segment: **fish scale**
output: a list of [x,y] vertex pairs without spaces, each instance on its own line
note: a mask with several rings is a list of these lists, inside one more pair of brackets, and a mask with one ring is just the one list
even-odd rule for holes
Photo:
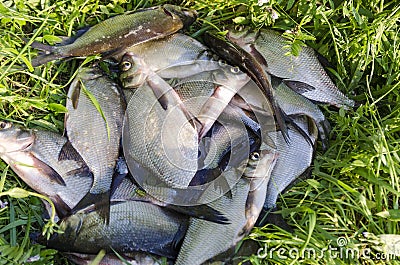
[[290,87],[300,94],[314,101],[333,105],[337,107],[343,107],[348,108],[354,106],[354,101],[349,99],[341,92],[337,88],[327,74],[318,60],[315,51],[309,47],[302,47],[299,56],[285,55],[288,51],[286,47],[287,43],[286,39],[281,36],[276,32],[267,29],[263,29],[257,32],[250,32],[246,35],[243,33],[233,31],[228,34],[228,38],[232,41],[244,45],[255,45],[251,49],[262,55],[262,60],[267,61],[266,70],[271,74],[277,77],[285,79]]
[[[66,106],[68,110],[65,120],[65,127],[69,141],[82,157],[93,174],[94,181],[89,193],[93,195],[105,194],[109,192],[115,167],[119,152],[119,148],[122,131],[122,126],[125,104],[122,99],[117,85],[97,68],[85,68],[80,70],[77,76],[72,83],[68,93]],[[90,93],[98,102],[102,111],[104,118],[90,98],[87,93]],[[94,203],[89,200],[86,204]]]

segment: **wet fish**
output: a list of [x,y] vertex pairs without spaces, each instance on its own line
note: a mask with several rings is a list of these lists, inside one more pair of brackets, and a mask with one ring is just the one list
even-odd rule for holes
[[92,184],[92,178],[89,170],[82,158],[70,145],[65,146],[68,143],[65,137],[49,131],[30,130],[1,120],[0,125],[0,156],[13,170],[18,176],[34,190],[49,197],[54,202],[57,212],[60,217],[66,216],[77,203],[84,195]]
[[[309,137],[313,140],[314,145],[311,146],[307,140],[297,131],[290,127],[288,131],[290,136],[293,141],[289,144],[285,142],[281,135],[277,132],[271,132],[271,139],[274,139],[275,147],[279,154],[275,167],[272,171],[266,194],[266,200],[265,198],[264,208],[267,212],[276,206],[276,202],[280,194],[287,188],[296,181],[298,181],[301,175],[306,173],[310,167],[314,157],[315,149],[315,145],[318,133],[314,121],[309,118],[304,116],[305,117],[296,117],[295,122],[302,128],[309,133]],[[260,220],[261,225],[265,224],[265,221]]]
[[284,79],[284,82],[292,89],[303,96],[311,100],[322,103],[326,103],[338,107],[350,108],[354,106],[354,101],[349,99],[341,92],[337,88],[327,74],[318,59],[315,51],[309,47],[302,47],[302,50],[298,56],[285,56],[287,50],[283,47],[287,45],[286,40],[276,32],[268,29],[262,29],[258,31],[243,30],[241,31],[230,30],[226,37],[232,42],[241,47],[254,56],[267,72],[274,76]]
[[[160,265],[165,264],[166,258],[158,258],[142,253],[133,253],[128,255],[119,255],[123,258],[121,259],[114,254],[106,254],[103,258],[98,265],[126,265],[127,263],[131,265]],[[92,264],[93,260],[95,259],[96,255],[85,254],[79,253],[63,253],[64,256],[74,263],[78,265],[88,265]]]
[[[113,253],[113,250],[119,253],[144,252],[170,258],[175,258],[178,251],[177,246],[185,234],[187,227],[187,217],[169,212],[156,205],[147,202],[137,201],[114,202],[110,208],[110,220],[109,225],[103,223],[103,219],[99,212],[93,209],[87,209],[76,213],[62,220],[59,225],[64,232],[55,234],[45,243],[48,247],[67,252],[76,252],[90,254],[97,254],[102,248],[108,253]],[[45,239],[41,237],[39,241]]]
[[[93,175],[93,184],[90,190],[87,194],[78,204],[75,210],[83,208],[93,203],[97,205],[108,205],[110,196],[110,189],[115,168],[119,153],[123,119],[125,108],[125,103],[120,93],[120,89],[115,82],[105,75],[97,68],[82,68],[73,81],[68,92],[68,96],[66,104],[68,111],[65,118],[65,130],[70,143],[77,151],[86,163]],[[107,222],[107,207],[102,207],[106,212],[102,213]],[[100,109],[94,104],[96,100]]]
[[124,152],[130,171],[135,172],[133,163],[138,163],[150,172],[151,179],[143,179],[137,182],[143,187],[144,180],[152,186],[162,185],[173,188],[186,188],[197,170],[198,133],[192,122],[194,118],[184,105],[179,97],[170,85],[150,69],[140,58],[128,53],[122,62],[122,69],[121,80],[125,88],[136,88],[135,92],[129,101],[126,112],[124,124],[123,139]]
[[182,244],[182,246],[176,261],[175,265],[186,264],[201,264],[233,248],[244,236],[248,234],[259,214],[262,208],[266,189],[270,173],[275,164],[276,156],[275,152],[265,149],[261,152],[256,152],[251,154],[247,165],[245,165],[244,176],[232,187],[232,199],[225,195],[221,197],[217,200],[208,204],[212,207],[223,212],[231,220],[231,224],[222,225],[218,225],[205,221],[195,219],[191,219],[188,230]]
[[91,27],[85,32],[79,36],[71,43],[71,39],[67,44],[62,44],[58,46],[50,46],[35,42],[31,47],[44,51],[44,54],[40,55],[32,60],[32,65],[37,66],[53,60],[64,58],[82,56],[87,56],[100,53],[112,53],[117,52],[129,46],[164,37],[176,32],[185,26],[187,26],[194,22],[196,18],[196,13],[191,10],[186,10],[180,7],[172,5],[164,5],[141,10],[137,12],[118,15],[101,22]]

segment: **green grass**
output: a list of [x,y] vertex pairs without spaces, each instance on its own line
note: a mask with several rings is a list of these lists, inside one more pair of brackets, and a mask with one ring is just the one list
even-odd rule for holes
[[[257,1],[221,1],[202,0],[194,2],[184,0],[183,5],[189,5],[199,11],[200,20],[192,27],[190,34],[197,37],[205,30],[214,29],[224,30],[224,25],[241,24],[253,27],[272,27],[286,33],[291,52],[296,54],[304,42],[324,55],[333,65],[332,73],[339,88],[345,93],[357,101],[358,105],[353,111],[338,110],[324,107],[324,112],[332,126],[330,148],[324,153],[318,148],[311,179],[299,183],[282,196],[278,204],[285,219],[295,232],[289,233],[271,225],[253,230],[247,240],[257,240],[262,248],[267,247],[267,256],[262,260],[255,255],[246,258],[254,264],[358,264],[369,264],[400,263],[399,258],[382,261],[379,256],[384,248],[377,238],[381,234],[399,234],[400,160],[400,98],[399,94],[400,64],[400,4],[396,1],[381,1],[291,0],[287,1],[271,0],[260,7]],[[81,61],[77,60],[50,63],[32,70],[29,61],[36,53],[22,39],[45,41],[52,44],[59,39],[54,36],[71,36],[78,29],[125,11],[161,3],[157,1],[133,1],[115,0],[111,2],[90,0],[41,1],[37,0],[23,1],[16,0],[0,2],[0,118],[33,127],[62,132],[66,89]],[[0,212],[0,264],[21,264],[29,259],[37,261],[29,264],[69,264],[58,252],[30,243],[29,233],[40,231],[45,222],[42,218],[39,198],[32,196],[17,198],[3,196],[0,201],[9,203]],[[18,186],[29,190],[5,164],[0,162],[0,193]],[[371,251],[358,257],[342,254],[345,250]],[[333,251],[344,238],[348,245]],[[306,256],[313,249],[319,256]]]

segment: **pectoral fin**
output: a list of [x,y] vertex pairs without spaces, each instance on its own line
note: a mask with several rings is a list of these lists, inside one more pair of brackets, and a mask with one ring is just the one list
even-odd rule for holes
[[34,162],[33,164],[37,169],[41,171],[43,175],[47,176],[52,180],[50,181],[54,181],[57,183],[61,185],[66,186],[66,184],[62,177],[51,167],[45,163],[34,156],[32,155],[31,157]]
[[95,209],[103,219],[105,224],[109,225],[110,209],[110,191],[108,191],[103,193],[95,194],[88,192],[79,202],[72,210],[73,213],[85,208],[93,204]]
[[216,223],[223,224],[230,224],[230,221],[220,212],[216,210],[211,207],[204,204],[200,205],[192,206],[186,206],[168,205],[167,208],[168,209],[190,216],[195,218],[202,219]]

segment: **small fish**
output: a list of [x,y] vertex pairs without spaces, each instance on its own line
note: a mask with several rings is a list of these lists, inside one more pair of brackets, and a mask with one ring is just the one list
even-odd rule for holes
[[268,151],[265,148],[264,151],[252,153],[248,161],[247,166],[244,162],[244,174],[233,187],[231,191],[232,195],[231,199],[225,195],[214,201],[208,204],[212,207],[224,213],[229,219],[231,223],[223,225],[211,223],[206,221],[195,219],[190,219],[190,224],[175,264],[177,265],[186,264],[202,264],[231,249],[246,235],[248,234],[259,214],[265,199],[265,193],[269,177],[276,160],[276,155],[274,151]]
[[50,61],[63,58],[94,55],[100,53],[107,53],[111,54],[122,50],[127,47],[163,37],[174,33],[186,26],[187,27],[196,20],[196,13],[191,10],[186,10],[180,7],[172,5],[163,5],[144,9],[137,12],[130,12],[112,17],[93,26],[79,36],[73,41],[69,40],[66,44],[62,44],[58,46],[50,46],[34,42],[31,47],[44,51],[44,53],[33,59],[32,66],[38,66]]
[[[71,84],[68,94],[66,105],[68,112],[65,118],[65,130],[69,140],[68,144],[72,145],[81,156],[86,163],[93,175],[94,181],[89,193],[78,204],[74,210],[78,210],[87,206],[93,203],[97,205],[108,205],[110,196],[110,189],[120,148],[120,141],[122,134],[122,127],[125,108],[125,103],[121,96],[120,89],[115,82],[105,75],[97,68],[82,68]],[[108,212],[104,212],[105,221],[107,221]],[[104,211],[108,207],[102,207]]]
[[299,56],[287,56],[285,47],[287,44],[286,39],[276,32],[268,29],[262,29],[258,31],[243,30],[241,31],[230,30],[227,35],[228,39],[254,56],[268,73],[274,76],[281,78],[292,89],[303,96],[313,101],[329,104],[338,107],[350,108],[354,106],[354,101],[349,99],[341,92],[337,88],[327,74],[318,59],[316,52],[311,47],[302,47]]
[[108,253],[116,252],[121,253],[144,252],[169,258],[175,258],[178,251],[178,245],[186,232],[188,219],[186,216],[175,214],[151,203],[140,201],[113,202],[110,207],[110,221],[108,225],[103,223],[103,219],[97,210],[88,208],[67,217],[58,224],[63,233],[54,233],[47,242],[42,236],[37,240],[41,243],[45,243],[47,247],[53,248],[65,252],[76,252],[90,254],[97,254],[102,248]]
[[0,125],[0,156],[26,184],[36,191],[49,197],[54,203],[59,217],[66,216],[77,203],[84,195],[90,187],[93,181],[89,170],[87,166],[80,155],[69,145],[65,147],[68,142],[66,138],[50,131],[30,130],[1,120]]
[[[314,145],[310,145],[308,141],[296,130],[290,127],[288,131],[290,136],[294,140],[290,143],[285,142],[281,135],[277,132],[271,132],[271,138],[274,142],[275,148],[279,154],[275,167],[272,171],[264,204],[264,208],[267,212],[276,206],[276,202],[280,194],[291,185],[300,179],[302,175],[307,173],[313,160],[315,151],[315,143],[318,135],[318,131],[313,120],[305,116],[303,117],[296,117],[295,122],[302,128],[309,133],[309,138],[313,141]],[[265,219],[269,216],[260,216],[259,224],[261,225],[265,224]]]
[[188,111],[175,91],[169,84],[156,74],[139,58],[129,52],[124,57],[121,63],[122,73],[120,77],[124,88],[136,89],[129,101],[126,112],[123,133],[123,144],[125,157],[130,170],[134,172],[135,164],[138,163],[149,172],[149,179],[143,179],[137,182],[143,187],[143,180],[154,186],[161,185],[172,188],[186,188],[197,170],[198,133],[193,122],[196,118]]

